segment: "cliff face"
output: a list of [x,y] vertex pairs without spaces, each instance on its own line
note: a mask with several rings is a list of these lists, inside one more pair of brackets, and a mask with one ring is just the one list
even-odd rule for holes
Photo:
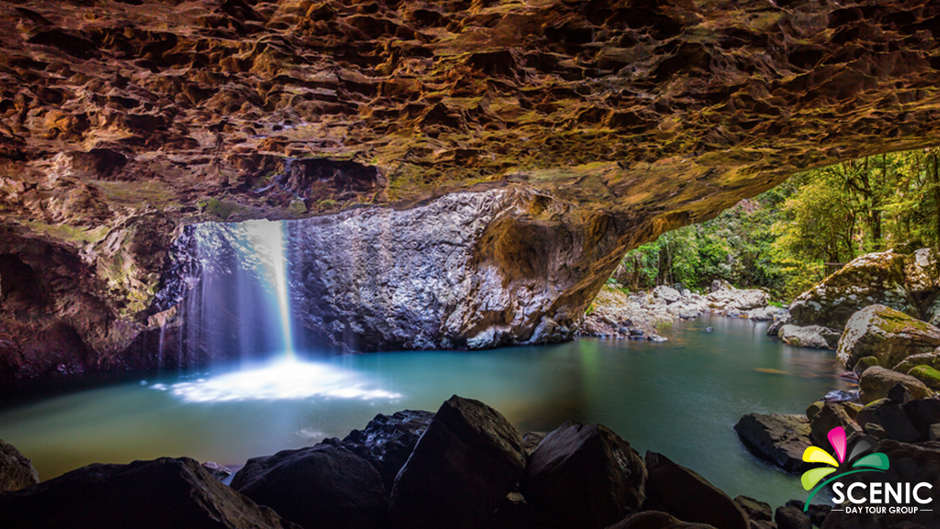
[[[26,2],[0,2],[0,286],[0,380],[17,380],[63,373],[150,365],[143,344],[168,314],[157,314],[153,302],[165,272],[167,248],[186,222],[257,218],[300,218],[340,212],[333,220],[308,221],[311,226],[356,221],[368,232],[374,207],[393,207],[413,241],[441,239],[450,216],[414,213],[443,200],[477,205],[454,252],[481,300],[447,316],[465,322],[438,336],[471,346],[561,336],[601,285],[623,251],[672,227],[706,219],[740,199],[771,187],[796,170],[867,154],[936,144],[940,135],[940,5],[926,0],[870,2],[526,2],[246,2],[239,0],[192,2]],[[334,312],[354,334],[357,317],[384,305],[358,291]],[[310,279],[305,296],[336,283]],[[468,190],[484,193],[486,200],[447,195]],[[350,342],[380,347],[364,333]],[[401,343],[425,344],[420,332]],[[310,230],[303,236],[314,244],[322,235]]]

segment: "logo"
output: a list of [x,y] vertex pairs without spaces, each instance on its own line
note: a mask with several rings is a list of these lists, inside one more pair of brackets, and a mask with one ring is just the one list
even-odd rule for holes
[[833,450],[833,455],[817,446],[808,446],[802,456],[803,462],[818,463],[825,465],[808,470],[801,475],[803,489],[810,492],[803,507],[804,513],[808,510],[811,500],[827,485],[832,484],[833,502],[838,506],[845,504],[843,508],[832,509],[857,514],[909,514],[930,511],[919,506],[933,502],[932,496],[923,490],[932,490],[933,486],[930,482],[911,483],[907,482],[854,482],[847,486],[836,481],[846,476],[866,472],[885,473],[890,467],[889,457],[883,452],[871,452],[872,445],[864,439],[854,443],[852,451],[847,457],[847,442],[845,430],[840,426],[830,430],[826,436]]
[[834,451],[836,458],[821,448],[812,445],[806,448],[802,456],[803,461],[809,463],[822,463],[828,466],[810,469],[802,474],[801,481],[804,490],[811,491],[804,505],[804,513],[808,510],[812,498],[827,485],[847,475],[865,472],[884,472],[889,469],[890,463],[886,454],[879,452],[875,452],[862,456],[870,447],[865,443],[856,443],[852,452],[849,456],[849,461],[855,460],[848,471],[843,472],[823,481],[828,476],[838,471],[842,463],[846,461],[847,438],[844,429],[840,426],[830,430],[827,435],[830,444]]

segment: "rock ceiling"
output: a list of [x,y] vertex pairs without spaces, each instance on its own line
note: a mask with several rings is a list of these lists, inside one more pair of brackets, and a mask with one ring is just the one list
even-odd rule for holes
[[[531,246],[532,238],[568,234],[584,248],[565,260],[566,277],[556,295],[558,303],[581,309],[624,250],[676,225],[707,219],[739,199],[772,187],[796,171],[862,155],[940,144],[940,3],[926,0],[862,2],[754,0],[424,2],[366,1],[343,2],[210,0],[182,2],[0,1],[0,255],[19,256],[0,266],[2,280],[45,267],[41,256],[55,255],[63,290],[81,289],[115,317],[147,317],[169,244],[182,221],[303,217],[371,205],[410,206],[453,191],[505,187],[522,190],[530,197],[480,237],[479,258],[495,262],[510,283],[523,263],[552,245]],[[93,324],[77,331],[86,345],[113,343],[120,329]],[[75,266],[91,275],[79,288]]]

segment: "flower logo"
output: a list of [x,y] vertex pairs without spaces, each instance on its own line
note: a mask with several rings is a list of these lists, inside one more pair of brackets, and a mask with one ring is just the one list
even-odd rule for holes
[[846,461],[847,438],[844,428],[840,426],[832,429],[828,432],[827,437],[836,457],[816,446],[808,446],[801,457],[803,461],[809,463],[821,463],[827,466],[813,468],[803,473],[801,477],[801,483],[805,491],[811,491],[804,505],[803,511],[807,511],[811,500],[821,489],[830,483],[844,476],[861,472],[877,471],[882,472],[888,470],[890,465],[887,455],[881,452],[873,452],[860,456],[871,449],[871,445],[865,440],[860,441],[854,445],[852,453],[847,460],[855,460],[848,471],[838,474],[827,479],[823,479],[837,471],[842,463]]

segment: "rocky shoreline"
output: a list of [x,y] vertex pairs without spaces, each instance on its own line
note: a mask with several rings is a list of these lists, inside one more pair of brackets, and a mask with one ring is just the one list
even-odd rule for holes
[[669,325],[675,321],[699,318],[707,314],[750,319],[756,321],[785,321],[789,316],[787,310],[770,304],[770,297],[765,291],[758,289],[737,289],[725,281],[715,280],[707,294],[696,293],[679,285],[675,288],[663,284],[647,292],[630,294],[619,286],[609,284],[603,288],[590,306],[578,331],[578,335],[618,339],[646,340],[659,342],[668,340],[657,331],[660,327]]
[[221,479],[225,476],[189,458],[163,458],[126,464],[93,464],[38,484],[36,478],[14,481],[7,478],[31,474],[29,462],[6,444],[0,462],[0,480],[7,492],[0,493],[0,526],[8,529],[65,527],[154,527],[288,529],[324,527],[355,529],[488,528],[562,528],[791,529],[823,523],[831,528],[825,505],[803,513],[797,500],[773,510],[769,504],[742,495],[733,499],[692,470],[650,450],[643,457],[625,440],[604,426],[566,422],[547,434],[518,432],[500,413],[479,401],[453,396],[435,413],[409,410],[375,417],[363,430],[355,430],[343,439],[328,439],[316,445],[248,460],[227,486]]

